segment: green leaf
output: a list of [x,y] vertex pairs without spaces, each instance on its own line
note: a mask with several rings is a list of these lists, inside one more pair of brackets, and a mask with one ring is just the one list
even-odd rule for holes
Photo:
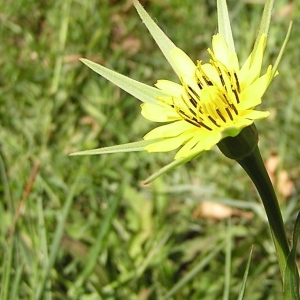
[[100,148],[89,150],[80,151],[69,154],[70,156],[89,155],[109,154],[114,153],[134,152],[139,151],[144,151],[146,146],[151,145],[149,144],[155,143],[161,140],[162,139],[155,139],[151,140],[148,140],[129,143],[118,145],[107,147]]
[[225,241],[223,243],[215,247],[206,255],[193,267],[184,274],[172,287],[161,299],[164,300],[171,299],[172,296],[175,296],[178,291],[184,287],[187,283],[196,278],[200,278],[201,276],[200,270],[201,271],[203,271],[207,266],[214,258],[216,256],[222,251],[225,245]]
[[246,285],[247,280],[249,273],[250,265],[253,251],[253,247],[251,247],[250,253],[247,263],[243,278],[242,285],[238,296],[238,300],[242,300],[244,296]]
[[226,42],[229,49],[232,53],[235,53],[235,49],[233,37],[231,27],[226,0],[217,0],[218,23],[218,28],[219,34],[223,37]]
[[296,262],[296,258],[297,246],[300,235],[300,213],[299,211],[294,227],[293,238],[293,242],[292,247],[288,256],[286,266],[284,277],[284,299],[298,300],[299,298],[299,275]]
[[157,104],[155,98],[158,97],[167,96],[162,91],[154,87],[152,87],[118,73],[98,64],[87,59],[82,58],[81,61],[90,68],[94,71],[108,80],[115,84],[122,89],[143,102],[148,103]]
[[181,158],[173,161],[169,164],[165,166],[150,176],[145,180],[141,183],[144,185],[146,185],[150,183],[160,176],[167,172],[174,169],[179,166],[186,163],[194,158],[200,154],[202,152],[195,154],[185,158]]
[[107,240],[107,236],[110,234],[113,221],[117,213],[121,200],[123,196],[124,189],[122,185],[119,189],[117,196],[113,196],[111,201],[105,214],[100,226],[98,226],[98,230],[95,241],[91,247],[89,252],[86,256],[84,267],[73,284],[69,292],[72,299],[77,298],[75,295],[80,295],[80,289],[95,268],[98,262],[99,257],[101,253],[105,247]]

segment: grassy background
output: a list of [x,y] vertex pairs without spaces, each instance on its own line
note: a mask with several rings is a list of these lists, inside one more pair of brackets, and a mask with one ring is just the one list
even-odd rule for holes
[[[78,57],[86,57],[146,83],[153,84],[159,78],[176,79],[174,75],[140,20],[130,1],[104,0],[29,1],[22,0],[0,2],[0,177],[0,245],[1,299],[237,299],[250,250],[255,245],[244,299],[281,299],[279,270],[263,209],[251,182],[238,166],[221,155],[216,149],[160,178],[148,187],[142,187],[140,182],[152,173],[173,159],[174,153],[164,154],[135,153],[88,157],[68,157],[69,152],[139,140],[155,125],[141,118],[138,101],[98,76],[78,61]],[[260,133],[260,147],[274,178],[289,236],[299,207],[300,140],[299,131],[299,50],[300,10],[297,4],[284,0],[277,0],[275,4],[274,16],[265,59],[266,65],[274,62],[286,32],[289,20],[295,19],[292,36],[280,67],[280,73],[266,94],[261,108],[271,110],[271,117],[257,123]],[[155,0],[142,2],[148,11],[171,38],[194,59],[206,59],[211,37],[216,31],[216,12],[215,1],[198,1]],[[228,1],[238,53],[241,61],[245,59],[253,43],[263,7],[262,1],[233,1]],[[208,216],[203,211],[205,201],[222,203],[230,206],[220,208],[221,212],[228,211],[228,217]],[[274,159],[280,159],[279,164],[274,166]],[[289,183],[291,191],[284,193]],[[283,179],[284,173],[289,180]]]

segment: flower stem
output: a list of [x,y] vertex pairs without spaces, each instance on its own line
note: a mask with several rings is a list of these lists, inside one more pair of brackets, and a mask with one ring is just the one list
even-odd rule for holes
[[267,172],[259,151],[257,145],[254,150],[248,155],[241,159],[237,160],[237,161],[243,168],[247,173],[255,185],[259,193],[265,209],[269,223],[271,231],[277,254],[280,269],[282,276],[282,280],[284,280],[284,274],[286,266],[287,258],[289,254],[289,247],[284,227],[284,225],[280,209],[274,189]]

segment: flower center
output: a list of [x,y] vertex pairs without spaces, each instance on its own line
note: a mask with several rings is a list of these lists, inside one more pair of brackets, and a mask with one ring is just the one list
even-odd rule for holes
[[207,129],[211,131],[216,128],[226,127],[229,123],[233,123],[238,113],[236,106],[240,101],[239,98],[240,89],[238,79],[236,73],[233,71],[229,71],[222,63],[211,60],[209,72],[212,74],[211,78],[204,70],[199,62],[197,68],[195,78],[192,82],[187,82],[182,78],[182,83],[185,93],[181,97],[181,101],[173,105],[173,107],[184,120],[198,127]]

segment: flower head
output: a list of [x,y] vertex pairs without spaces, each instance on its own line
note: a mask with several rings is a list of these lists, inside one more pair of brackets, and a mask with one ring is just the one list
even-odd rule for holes
[[260,76],[263,54],[266,40],[266,36],[262,35],[259,41],[258,48],[253,58],[251,53],[242,68],[240,68],[236,53],[231,53],[223,38],[218,34],[212,37],[212,49],[208,49],[211,58],[207,64],[199,61],[195,65],[183,51],[176,47],[170,51],[170,60],[180,80],[180,84],[165,80],[159,80],[155,86],[167,95],[155,98],[155,103],[142,103],[142,115],[149,120],[157,122],[169,122],[170,124],[160,126],[149,132],[144,138],[145,140],[162,139],[145,147],[148,152],[160,152],[173,150],[182,147],[177,153],[175,159],[192,155],[210,149],[223,138],[229,136],[236,136],[243,128],[252,124],[254,120],[267,117],[269,113],[255,110],[256,106],[261,103],[261,99],[272,78],[272,67],[269,66],[266,73]]
[[257,38],[253,49],[245,63],[240,67],[233,40],[227,8],[226,0],[217,0],[219,34],[212,36],[212,47],[207,50],[210,56],[209,62],[204,63],[200,60],[194,63],[185,52],[178,48],[165,34],[151,18],[137,0],[133,0],[134,5],[143,21],[159,47],[179,78],[178,83],[163,79],[157,81],[154,87],[139,82],[86,59],[81,59],[84,63],[96,72],[143,102],[141,114],[147,119],[156,122],[168,123],[154,129],[144,136],[144,140],[121,145],[76,152],[71,155],[91,155],[109,153],[138,151],[159,152],[166,152],[180,148],[176,154],[173,162],[166,166],[149,178],[148,182],[169,170],[192,159],[202,152],[211,149],[214,145],[222,143],[222,150],[227,149],[227,144],[231,137],[238,137],[242,134],[243,138],[247,138],[243,129],[251,125],[255,120],[267,117],[269,112],[262,112],[255,109],[262,101],[262,97],[274,76],[287,41],[291,26],[274,66],[269,66],[262,75],[261,70],[266,41],[269,28],[273,1],[267,0],[265,6]]

